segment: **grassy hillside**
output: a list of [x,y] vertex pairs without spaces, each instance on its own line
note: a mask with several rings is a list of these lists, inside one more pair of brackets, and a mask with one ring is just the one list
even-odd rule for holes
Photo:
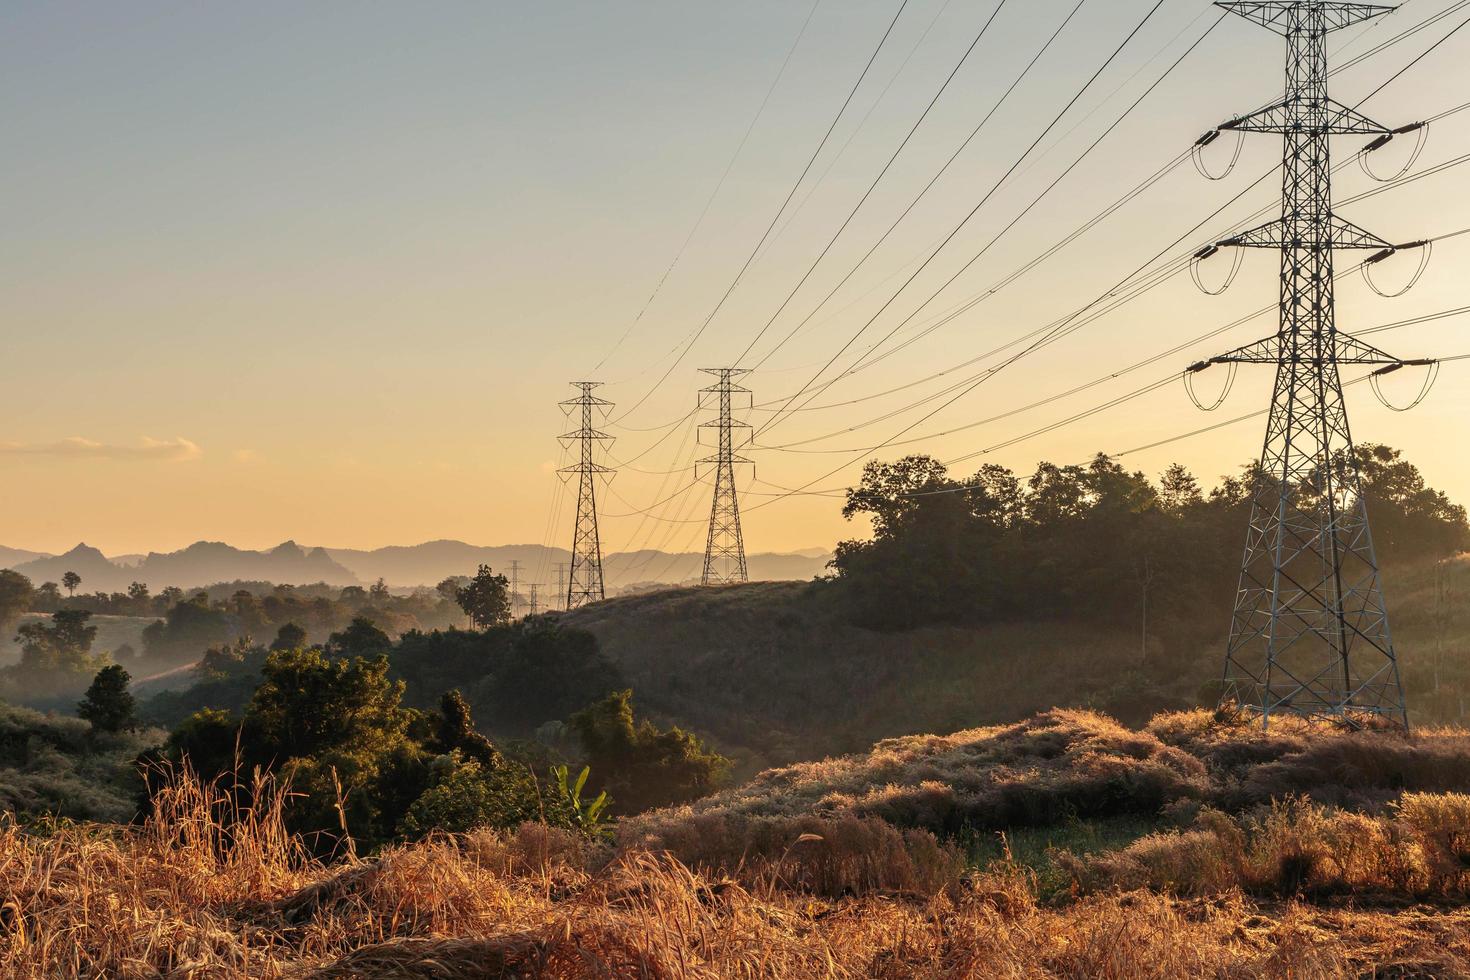
[[[282,828],[289,793],[257,783],[252,810],[230,812],[216,791],[181,778],[162,794],[155,814],[138,827],[62,826],[40,835],[0,826],[0,972],[7,976],[496,977],[796,978],[1225,978],[1446,977],[1470,975],[1470,873],[1463,855],[1470,836],[1470,798],[1441,790],[1470,776],[1470,733],[1442,730],[1409,737],[1288,725],[1271,735],[1203,711],[1162,715],[1140,732],[1087,712],[1055,711],[1012,725],[884,742],[866,753],[776,771],[691,809],[666,810],[624,824],[615,843],[530,824],[508,834],[479,831],[390,848],[370,859],[321,864]],[[1265,799],[1298,792],[1335,797],[1336,805]]]
[[161,741],[165,733],[156,729],[116,734],[94,733],[83,720],[0,703],[0,811],[13,816],[20,813],[31,819],[47,816],[79,820],[130,820],[137,808],[138,785],[134,764],[139,753]]
[[[1052,706],[1099,708],[1130,722],[1213,699],[1211,685],[1219,675],[1229,608],[1201,610],[1197,628],[1173,629],[1167,644],[1151,631],[1145,646],[1140,629],[1065,619],[879,633],[854,626],[835,586],[819,583],[754,583],[723,588],[674,590],[615,599],[566,614],[564,622],[593,632],[648,709],[707,734],[743,763],[746,774],[761,766],[855,750],[880,738],[924,731],[945,731],[1010,721]],[[1423,724],[1464,721],[1470,686],[1470,564],[1464,556],[1444,562],[1387,569],[1390,610],[1414,720]]]

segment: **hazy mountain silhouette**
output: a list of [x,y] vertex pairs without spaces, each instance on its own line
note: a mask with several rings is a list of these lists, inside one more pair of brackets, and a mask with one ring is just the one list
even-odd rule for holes
[[0,546],[0,568],[12,568],[17,565],[43,558],[52,557],[46,553]]
[[[66,571],[74,571],[82,577],[81,592],[122,592],[134,581],[146,583],[155,593],[168,585],[188,590],[237,579],[296,584],[323,582],[339,586],[368,584],[381,577],[393,587],[433,586],[447,577],[473,574],[481,563],[509,576],[513,562],[519,562],[522,594],[536,581],[548,598],[556,592],[558,564],[570,562],[568,550],[534,545],[476,546],[453,540],[439,540],[411,546],[391,546],[372,550],[356,549],[303,548],[290,540],[268,551],[247,551],[219,542],[197,542],[177,552],[109,557],[83,543],[59,557],[0,547],[0,567],[9,567],[30,577],[34,583],[59,582]],[[673,584],[697,580],[702,571],[703,553],[670,554],[657,551],[606,554],[604,561],[605,580],[609,593],[640,584]],[[798,554],[752,554],[747,561],[752,580],[807,580],[823,572],[828,555],[814,548]]]
[[45,557],[13,565],[14,569],[29,577],[36,586],[48,581],[60,584],[66,571],[73,571],[82,577],[81,590],[91,592],[99,590],[110,591],[126,589],[128,581],[118,581],[122,574],[116,565],[110,562],[100,551],[85,544],[81,543],[63,555]]
[[326,582],[338,585],[361,584],[353,573],[331,559],[322,548],[307,550],[289,541],[267,552],[245,551],[219,542],[198,542],[178,552],[149,554],[130,567],[110,561],[98,550],[82,543],[63,555],[37,559],[12,565],[13,569],[28,576],[37,585],[47,581],[59,582],[66,571],[74,571],[83,578],[80,591],[123,592],[132,581],[146,582],[154,592],[171,585],[186,589],[239,579],[292,583]]

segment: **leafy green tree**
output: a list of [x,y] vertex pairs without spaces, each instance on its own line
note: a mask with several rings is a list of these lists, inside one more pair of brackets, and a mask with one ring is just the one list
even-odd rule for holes
[[494,574],[489,565],[482,564],[474,578],[457,592],[456,601],[477,628],[487,629],[508,623],[511,618],[511,603],[508,580],[502,575]]
[[521,622],[507,631],[512,643],[491,663],[491,678],[475,690],[477,704],[496,724],[495,730],[527,736],[546,722],[561,719],[596,699],[618,689],[624,681],[616,666],[601,653],[596,637],[588,631],[563,628],[551,621]]
[[731,761],[707,749],[696,735],[674,728],[662,731],[648,721],[636,722],[631,690],[615,692],[571,717],[569,724],[577,736],[599,788],[610,795],[618,812],[626,814],[689,802],[716,790],[731,769]]
[[53,613],[51,620],[25,623],[18,628],[16,640],[21,644],[21,656],[17,664],[4,670],[3,675],[7,688],[5,696],[11,700],[33,700],[75,695],[83,690],[88,679],[109,662],[106,654],[93,654],[91,650],[98,629],[86,624],[92,613],[86,610],[64,609]]
[[249,704],[248,715],[268,749],[283,758],[299,758],[334,751],[374,753],[384,751],[402,740],[409,722],[408,713],[399,707],[404,685],[388,679],[388,658],[331,660],[317,650],[279,650],[269,654],[262,672],[263,679]]
[[201,592],[186,600],[177,602],[169,608],[163,620],[149,625],[142,633],[146,656],[170,660],[193,659],[211,647],[227,643],[231,637],[232,627],[231,618],[225,609],[211,605],[207,593]]
[[477,730],[472,718],[469,704],[459,690],[451,690],[442,696],[440,704],[440,719],[437,734],[438,749],[444,752],[458,751],[464,758],[474,761],[487,770],[494,770],[505,766],[505,760],[492,741]]
[[62,584],[68,591],[69,595],[74,597],[76,589],[81,585],[82,579],[80,575],[73,571],[69,571],[65,572],[62,578]]
[[98,628],[87,624],[92,614],[87,610],[58,610],[52,616],[50,622],[35,622],[23,624],[18,630],[17,640],[22,644],[22,664],[29,658],[37,665],[59,666],[65,663],[82,664],[90,653]]
[[1181,464],[1173,463],[1163,473],[1160,480],[1159,495],[1160,502],[1164,509],[1173,514],[1180,514],[1189,508],[1204,503],[1204,495],[1197,479]]
[[136,700],[129,691],[130,675],[121,665],[114,664],[103,668],[98,672],[77,709],[78,716],[89,722],[94,730],[112,733],[129,730],[136,727]]
[[301,648],[306,645],[307,631],[295,622],[285,622],[278,630],[277,635],[270,645],[270,650],[288,650]]
[[31,608],[34,595],[31,582],[25,575],[9,570],[0,570],[0,629],[8,629],[20,616]]
[[137,614],[146,614],[152,604],[152,597],[147,584],[135,581],[129,585],[126,595],[130,605]]
[[443,756],[430,764],[431,784],[410,806],[400,824],[400,832],[416,836],[435,830],[461,834],[481,827],[512,828],[522,823],[550,817],[548,823],[568,823],[556,820],[557,813],[547,813],[535,777],[523,766],[509,765],[491,771],[474,762],[462,763],[454,756]]
[[328,641],[328,648],[336,656],[361,656],[386,653],[392,646],[392,641],[387,633],[378,628],[371,619],[363,616],[356,616],[345,630],[331,634]]
[[444,601],[457,603],[458,596],[460,589],[469,583],[470,579],[465,576],[452,576],[444,579],[435,587],[435,591]]
[[40,611],[53,612],[59,607],[61,600],[60,587],[57,583],[47,581],[37,588],[34,600],[34,608]]

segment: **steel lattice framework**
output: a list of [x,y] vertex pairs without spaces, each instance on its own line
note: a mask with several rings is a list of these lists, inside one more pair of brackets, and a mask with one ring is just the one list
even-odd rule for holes
[[718,432],[717,454],[697,461],[697,466],[713,465],[715,469],[714,490],[702,578],[703,586],[748,582],[748,575],[734,474],[735,464],[752,464],[749,460],[735,454],[737,435],[742,445],[749,442],[749,424],[733,420],[734,400],[738,397],[749,397],[749,390],[734,383],[735,379],[750,372],[744,369],[728,368],[700,369],[718,379],[715,384],[700,391],[700,408],[708,408],[710,400],[717,400],[718,420],[701,424],[701,429],[714,429]]
[[1225,699],[1260,713],[1265,726],[1277,712],[1351,720],[1360,715],[1381,715],[1407,728],[1407,713],[1339,373],[1340,363],[1401,367],[1406,363],[1335,329],[1333,249],[1393,249],[1387,242],[1332,213],[1329,137],[1340,134],[1385,136],[1393,131],[1328,97],[1326,35],[1332,31],[1388,13],[1392,8],[1333,1],[1216,3],[1287,38],[1285,98],[1270,107],[1225,123],[1220,130],[1281,134],[1284,141],[1281,218],[1216,245],[1280,250],[1280,326],[1276,335],[1191,367],[1193,372],[1215,363],[1274,364],[1276,377],[1259,470],[1254,474],[1252,508],[1224,669]]
[[569,610],[605,598],[604,583],[596,498],[597,480],[616,471],[596,462],[595,451],[598,444],[611,442],[613,437],[598,430],[594,424],[595,413],[607,411],[613,403],[596,396],[594,392],[600,382],[573,382],[580,395],[560,403],[568,413],[579,412],[580,428],[560,436],[564,443],[578,442],[580,449],[580,462],[558,471],[566,477],[577,475],[579,482],[576,519],[568,577],[565,608]]

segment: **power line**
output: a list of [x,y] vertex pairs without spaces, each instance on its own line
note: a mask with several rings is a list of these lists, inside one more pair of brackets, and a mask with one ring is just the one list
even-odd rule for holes
[[[1080,10],[1086,0],[1080,0],[985,115],[933,176],[858,261],[812,310],[770,350],[755,363],[754,369],[760,368],[811,321],[813,316],[831,300],[905,219],[1006,102]],[[750,352],[748,347],[738,360],[743,361]],[[941,240],[940,248],[948,239]]]
[[[1189,56],[1223,20],[1225,15],[1221,14],[1193,44],[1108,127],[1058,176],[938,290],[935,297],[967,271],[1036,207],[1068,176]],[[834,381],[849,375],[859,369],[869,356],[911,321],[927,304],[927,300],[876,344],[872,346]],[[921,331],[891,353],[908,346],[952,320],[951,315]],[[1000,286],[993,289],[965,306],[966,311],[997,291]],[[795,411],[805,407],[818,392],[813,392],[805,403],[790,410]],[[773,419],[761,428],[767,429],[775,425],[778,419]],[[1066,239],[1056,249],[1065,246]],[[1050,249],[1046,255],[1056,254]]]
[[[797,394],[791,397],[793,401],[802,394],[876,321],[993,196],[1011,175],[1059,122],[1142,29],[1163,4],[1165,0],[1158,0],[1133,29],[1023,153],[921,265],[864,325],[844,344]],[[757,434],[772,427],[782,417],[779,412],[776,417],[762,425]]]
[[898,9],[809,159],[764,231],[760,239],[710,313],[683,345],[678,355],[655,384],[619,418],[625,418],[644,404],[664,383],[715,318],[742,279],[820,154],[887,41],[910,0],[901,0]]
[[986,34],[1008,0],[1000,1],[982,25],[965,51],[873,180],[796,284],[736,360],[742,361],[781,315],[843,234],[906,147]]
[[681,260],[709,213],[714,202],[725,185],[736,163],[784,75],[822,0],[814,0],[793,42],[787,52],[772,82],[692,227],[640,310],[621,336],[592,370],[599,373],[605,364],[619,349],[637,327],[660,292],[669,277]]

